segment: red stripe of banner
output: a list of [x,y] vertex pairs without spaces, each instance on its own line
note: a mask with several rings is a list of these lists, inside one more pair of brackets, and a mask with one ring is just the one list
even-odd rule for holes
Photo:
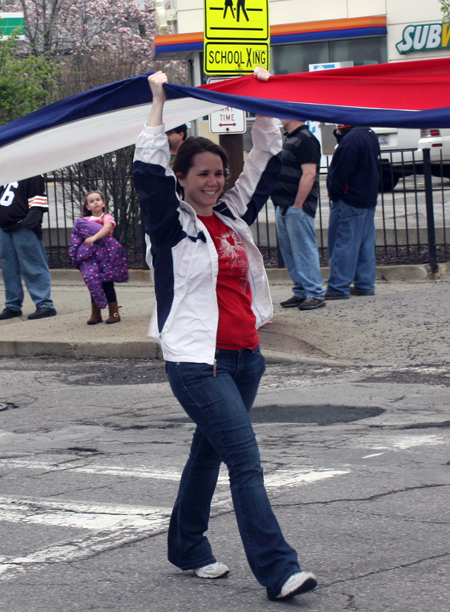
[[256,80],[252,75],[202,86],[206,89],[241,96],[300,102],[304,103],[402,110],[423,110],[448,106],[450,102],[450,58],[401,62],[285,75],[273,76],[267,83]]

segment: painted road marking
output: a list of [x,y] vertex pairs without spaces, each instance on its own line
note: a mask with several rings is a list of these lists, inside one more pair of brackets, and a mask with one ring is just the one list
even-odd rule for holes
[[[144,467],[124,468],[120,466],[82,465],[77,465],[69,463],[59,464],[53,464],[49,462],[32,461],[12,459],[2,459],[0,463],[6,469],[27,469],[40,470],[44,472],[70,471],[72,473],[76,473],[150,479],[159,480],[179,481],[181,476],[181,470],[155,470]],[[296,468],[280,469],[273,472],[266,473],[264,477],[266,487],[271,488],[297,486],[304,484],[308,484],[332,477],[347,474],[350,470],[340,470],[324,469],[316,470]],[[223,469],[218,481],[219,485],[229,485],[227,470]]]
[[[0,521],[12,523],[82,529],[90,533],[56,544],[48,546],[23,556],[13,557],[0,556],[0,581],[9,580],[20,574],[41,569],[49,565],[76,561],[168,531],[171,508],[157,507],[143,507],[127,505],[46,500],[37,498],[21,499],[5,496],[0,498]],[[179,481],[181,471],[151,470],[141,467],[131,469],[118,466],[79,466],[57,465],[47,462],[8,459],[0,461],[3,469],[30,469],[45,472],[67,471],[85,474],[123,476],[161,480]],[[349,473],[349,470],[318,470],[280,469],[266,475],[265,480],[267,488],[283,488],[315,483],[321,480]],[[215,495],[212,507],[212,516],[233,509],[228,489]],[[225,470],[219,479],[220,483],[228,486],[228,477]]]

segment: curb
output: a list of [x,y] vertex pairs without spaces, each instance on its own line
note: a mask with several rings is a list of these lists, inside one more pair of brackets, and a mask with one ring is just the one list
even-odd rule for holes
[[[50,341],[30,340],[1,340],[0,345],[0,357],[17,357],[50,356],[76,359],[86,357],[100,358],[163,359],[159,344],[149,340],[106,340],[93,342],[73,340]],[[376,281],[393,282],[428,282],[440,279],[450,281],[450,262],[439,264],[438,272],[433,274],[427,265],[380,266],[376,268]],[[266,350],[264,354],[268,363],[296,363],[338,366],[350,365],[348,361],[304,355],[300,353],[285,353],[281,351]],[[52,282],[58,286],[85,285],[78,270],[72,269],[51,269]],[[129,284],[139,286],[148,286],[153,284],[148,270],[129,270]],[[268,281],[274,285],[292,283],[286,269],[267,268]],[[329,273],[329,268],[321,268],[322,277],[327,280]],[[2,278],[0,270],[0,283]]]
[[[376,281],[392,282],[425,281],[425,280],[450,279],[450,262],[446,262],[438,264],[438,272],[432,273],[429,265],[410,265],[376,266]],[[269,282],[276,283],[292,282],[286,269],[270,268],[266,270]],[[329,276],[329,267],[322,267],[321,272],[323,279],[327,280]]]
[[[425,264],[419,265],[408,265],[378,266],[376,269],[376,280],[389,281],[408,281],[435,280],[441,278],[450,278],[450,262],[446,262],[438,264],[438,272],[432,273],[429,266]],[[83,285],[84,282],[78,270],[70,268],[68,269],[51,269],[52,283],[56,285]],[[150,271],[141,269],[130,269],[128,283],[132,285],[153,285],[153,281],[150,277]],[[269,281],[273,283],[288,283],[292,282],[287,272],[286,268],[267,268],[266,271]],[[327,281],[329,274],[329,267],[323,267],[321,270],[322,277]],[[3,283],[3,278],[0,269],[0,283]]]
[[156,342],[149,341],[109,342],[111,341],[93,343],[89,342],[51,341],[52,342],[40,341],[0,341],[0,357],[12,357],[49,356],[71,358],[93,357],[102,358],[125,358],[148,359],[161,359],[162,357],[160,349]]
[[[80,273],[77,269],[70,268],[66,269],[51,269],[52,284],[59,285],[84,285],[83,279]],[[145,285],[154,284],[150,277],[150,270],[138,269],[128,269],[128,275],[129,279],[127,284],[134,285],[139,285],[143,284]],[[2,277],[0,273],[0,281],[2,281]]]

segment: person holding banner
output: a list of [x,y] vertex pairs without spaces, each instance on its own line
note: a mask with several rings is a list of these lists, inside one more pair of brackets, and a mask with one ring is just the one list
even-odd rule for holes
[[[217,561],[206,536],[213,494],[216,487],[221,461],[227,465],[234,508],[247,559],[256,578],[266,589],[270,600],[285,600],[312,589],[318,584],[314,575],[300,569],[296,552],[286,541],[271,507],[265,488],[258,446],[249,416],[266,365],[259,347],[257,328],[266,323],[272,315],[272,303],[262,257],[254,243],[249,227],[273,190],[280,168],[281,137],[275,120],[258,116],[252,132],[254,145],[246,161],[243,172],[232,189],[224,191],[228,168],[227,156],[222,148],[206,138],[188,138],[179,149],[172,171],[168,166],[170,157],[163,119],[167,76],[159,71],[148,78],[154,101],[149,119],[137,140],[134,165],[134,181],[140,196],[142,216],[151,241],[157,305],[151,324],[151,333],[161,344],[169,380],[174,395],[197,426],[171,518],[168,536],[168,560],[183,570],[192,570],[200,578],[220,578],[230,571],[225,564]],[[266,82],[270,75],[266,70],[255,69],[255,77]]]

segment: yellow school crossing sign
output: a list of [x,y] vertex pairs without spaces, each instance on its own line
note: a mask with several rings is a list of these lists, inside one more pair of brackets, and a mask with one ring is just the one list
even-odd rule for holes
[[204,73],[209,74],[239,74],[252,73],[255,66],[269,69],[270,49],[270,35],[268,9],[268,0],[204,0],[205,27],[204,32]]

